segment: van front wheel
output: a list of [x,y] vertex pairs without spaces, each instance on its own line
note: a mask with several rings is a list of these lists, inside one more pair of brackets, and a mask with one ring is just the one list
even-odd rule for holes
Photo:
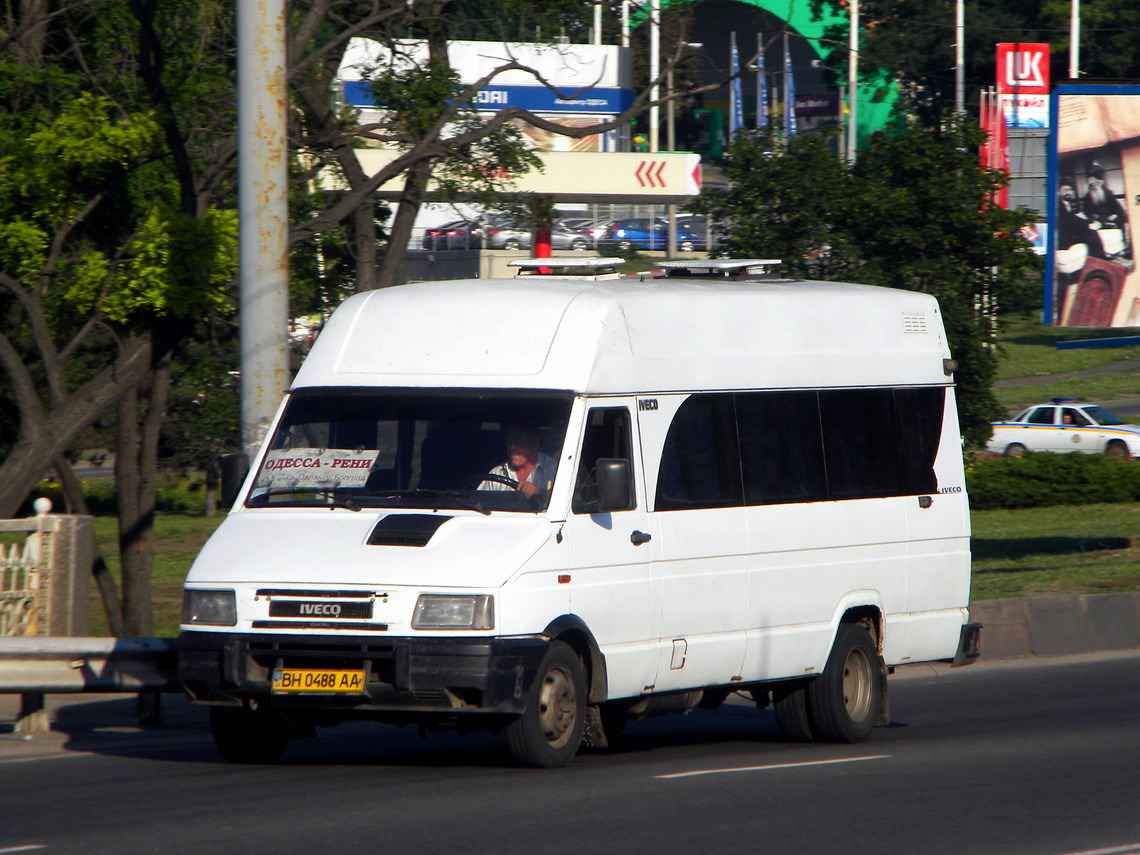
[[564,765],[576,754],[581,742],[585,720],[586,696],[584,668],[577,654],[565,642],[553,641],[544,657],[530,691],[525,711],[507,726],[506,733],[509,749],[516,760],[527,766],[547,768]]
[[882,701],[880,676],[878,672],[878,658],[875,646],[866,628],[856,624],[842,624],[823,673],[808,685],[808,701],[813,730],[820,741],[855,743],[863,741],[869,734],[877,718]]

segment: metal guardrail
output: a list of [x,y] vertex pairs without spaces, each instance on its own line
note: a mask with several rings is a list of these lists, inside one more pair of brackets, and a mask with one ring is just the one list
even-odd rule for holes
[[21,694],[21,710],[15,725],[15,733],[26,735],[45,732],[51,727],[44,704],[45,695],[61,693],[139,693],[138,718],[142,724],[158,715],[157,693],[182,692],[177,676],[177,653],[174,638],[17,637],[0,639],[0,694]]
[[179,692],[181,688],[177,680],[177,652],[173,638],[79,638],[19,637],[0,639],[0,693],[38,693],[42,694],[92,692],[104,693],[127,692]]

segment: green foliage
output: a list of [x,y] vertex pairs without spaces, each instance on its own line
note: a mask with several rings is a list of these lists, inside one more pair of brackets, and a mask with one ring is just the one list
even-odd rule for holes
[[800,134],[786,141],[773,134],[738,135],[729,150],[725,168],[731,189],[719,195],[706,194],[693,208],[728,226],[725,254],[731,257],[779,257],[792,274],[923,291],[939,299],[952,353],[960,366],[955,376],[961,427],[969,445],[983,445],[991,433],[990,422],[1004,415],[991,389],[998,362],[994,345],[995,310],[1007,302],[1025,303],[1026,294],[1040,287],[1040,262],[1018,231],[1033,218],[1025,209],[1007,211],[992,204],[989,197],[1004,177],[980,167],[975,152],[982,133],[965,121],[952,121],[938,129],[915,125],[879,136],[854,165],[834,155],[828,134]]
[[965,470],[971,508],[982,510],[1002,508],[1027,508],[1100,503],[1132,502],[1140,501],[1140,465],[1135,461],[1121,460],[1100,455],[1076,453],[1062,454],[1042,452],[1025,455],[1020,458],[992,458],[969,461]]
[[[200,473],[184,474],[173,472],[167,472],[160,475],[155,509],[162,513],[193,514],[200,515],[204,513],[206,485],[204,478]],[[111,478],[98,478],[81,481],[82,491],[90,513],[97,515],[112,515],[117,513],[118,508],[115,479]],[[60,482],[50,479],[42,480],[22,508],[19,516],[34,514],[33,505],[35,498],[46,497],[52,500],[54,512],[62,512],[67,507]]]
[[234,210],[210,210],[198,218],[156,208],[150,212],[131,248],[131,257],[117,267],[108,293],[102,303],[102,311],[109,319],[124,322],[140,313],[151,312],[158,316],[202,317],[212,312],[228,314],[230,310],[227,287],[237,270],[237,216]]

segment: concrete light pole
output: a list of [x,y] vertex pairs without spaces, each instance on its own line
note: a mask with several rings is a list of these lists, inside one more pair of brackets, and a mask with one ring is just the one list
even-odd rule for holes
[[286,28],[286,0],[237,0],[238,93],[239,270],[241,436],[242,450],[253,456],[263,438],[289,380],[286,334],[288,321],[287,253],[288,237],[285,40]]

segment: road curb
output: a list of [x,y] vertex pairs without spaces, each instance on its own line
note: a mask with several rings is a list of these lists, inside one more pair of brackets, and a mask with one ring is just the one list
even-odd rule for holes
[[982,656],[983,660],[1060,656],[1140,648],[1140,592],[1125,593],[1033,596],[1023,598],[980,601],[970,606],[971,620],[983,623]]

